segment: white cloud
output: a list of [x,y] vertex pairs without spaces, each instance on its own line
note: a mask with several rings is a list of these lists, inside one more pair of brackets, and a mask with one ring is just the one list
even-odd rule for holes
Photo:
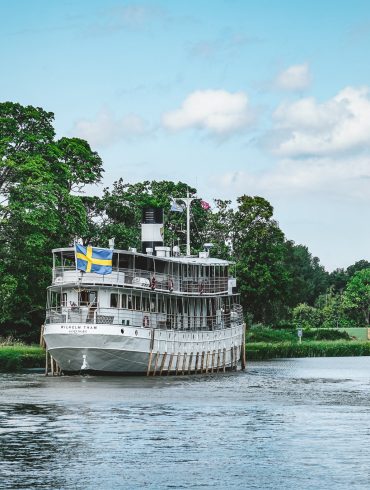
[[311,77],[308,64],[304,63],[299,65],[294,65],[281,72],[276,79],[276,85],[279,89],[287,91],[298,91],[306,89],[310,85],[311,81]]
[[166,15],[164,10],[157,6],[153,6],[134,4],[129,4],[127,5],[119,6],[112,9],[111,12],[115,18],[116,22],[124,27],[130,27],[137,28],[143,26],[149,22],[160,19],[163,19]]
[[370,147],[370,100],[368,87],[358,88],[347,87],[339,92],[336,96],[323,103],[319,103],[313,98],[305,98],[292,103],[283,103],[278,107],[273,115],[274,123],[274,129],[271,135],[271,139],[273,150],[277,155],[293,157],[310,156],[323,156],[338,155],[350,152],[355,152]]
[[299,198],[311,194],[321,194],[327,198],[331,195],[340,195],[343,199],[350,198],[365,200],[370,200],[368,189],[370,180],[370,157],[360,156],[354,158],[338,160],[330,158],[316,158],[299,161],[288,159],[281,161],[274,167],[259,173],[244,171],[230,172],[213,178],[213,185],[231,193],[243,193],[267,195],[276,198],[283,196],[294,195]]
[[77,121],[71,133],[81,138],[86,140],[94,147],[105,147],[116,143],[121,140],[128,140],[142,135],[148,132],[148,127],[144,120],[139,116],[135,114],[128,114],[121,118],[116,118],[112,112],[106,109],[102,109],[95,118],[90,120],[84,119]]
[[247,95],[242,92],[231,93],[224,90],[199,90],[191,93],[184,101],[179,109],[164,114],[162,120],[163,126],[174,131],[190,128],[195,128],[204,130],[211,134],[219,136],[227,136],[239,131],[249,125],[253,118],[253,113],[249,106]]

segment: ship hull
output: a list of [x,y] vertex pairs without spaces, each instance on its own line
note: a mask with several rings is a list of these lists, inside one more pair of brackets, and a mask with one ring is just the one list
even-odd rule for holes
[[242,349],[244,325],[239,324],[230,328],[210,331],[193,331],[167,330],[137,327],[122,327],[118,325],[70,324],[63,323],[46,325],[44,331],[44,337],[48,351],[56,361],[63,372],[85,372],[130,374],[183,373],[210,372],[237,368]]

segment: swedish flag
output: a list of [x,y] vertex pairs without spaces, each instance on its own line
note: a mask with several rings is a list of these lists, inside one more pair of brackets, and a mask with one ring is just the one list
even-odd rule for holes
[[77,269],[87,272],[92,272],[103,275],[112,273],[112,262],[113,250],[97,248],[89,246],[85,247],[76,243],[76,249]]

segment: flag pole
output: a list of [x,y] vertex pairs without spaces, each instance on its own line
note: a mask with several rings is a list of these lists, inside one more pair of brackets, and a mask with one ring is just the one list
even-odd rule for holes
[[76,244],[76,237],[74,237],[74,248],[75,262],[76,278],[76,283],[78,283],[78,276],[77,261]]
[[189,192],[187,189],[187,197],[186,201],[187,209],[187,240],[186,255],[189,256],[190,256],[191,252],[190,245],[190,208],[191,200],[189,200]]

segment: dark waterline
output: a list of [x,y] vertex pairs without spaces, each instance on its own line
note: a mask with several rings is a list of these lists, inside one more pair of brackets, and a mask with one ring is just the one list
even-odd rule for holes
[[245,373],[188,377],[141,378],[75,377],[46,378],[40,374],[0,375],[0,489],[44,488],[49,489],[175,488],[346,489],[369,489],[370,457],[370,357],[342,358],[293,359],[249,364]]

